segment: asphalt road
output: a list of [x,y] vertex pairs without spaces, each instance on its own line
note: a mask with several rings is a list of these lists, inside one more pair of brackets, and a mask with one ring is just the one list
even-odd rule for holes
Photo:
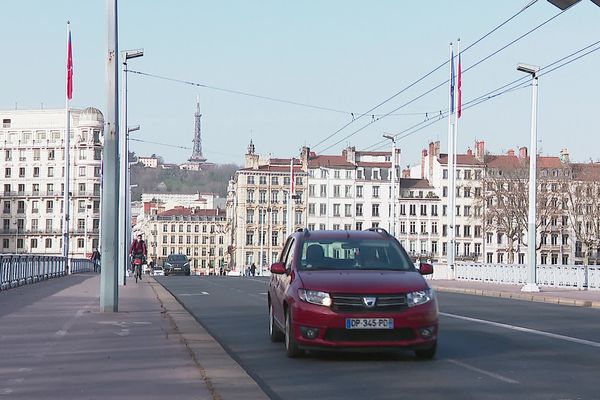
[[211,277],[159,277],[158,281],[174,294],[178,299],[273,399],[479,399],[561,399],[600,399],[600,310],[450,293],[438,293],[441,316],[437,358],[432,361],[417,361],[411,352],[387,354],[339,353],[315,352],[299,359],[287,359],[282,343],[270,343],[268,336],[267,292],[268,284],[267,278]]

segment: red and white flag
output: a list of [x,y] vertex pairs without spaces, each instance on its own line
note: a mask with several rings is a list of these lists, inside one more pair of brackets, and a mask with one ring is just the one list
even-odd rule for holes
[[67,99],[70,100],[72,99],[73,85],[73,70],[72,49],[71,36],[70,25],[68,25],[68,38],[67,61],[67,82],[66,89]]

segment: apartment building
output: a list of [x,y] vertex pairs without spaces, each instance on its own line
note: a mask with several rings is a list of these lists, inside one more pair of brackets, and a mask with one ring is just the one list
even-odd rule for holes
[[[0,129],[0,198],[2,214],[2,224],[0,232],[0,253],[17,253],[62,255],[62,223],[64,180],[65,110],[42,110],[22,110],[0,111],[1,124]],[[102,139],[104,122],[102,113],[96,108],[89,107],[83,110],[71,110],[70,154],[71,158],[70,185],[71,198],[70,239],[70,252],[72,257],[83,257],[89,255],[99,244],[100,212],[100,199]]]
[[[288,207],[291,206],[292,224],[294,230],[305,226],[306,202],[306,174],[301,160],[297,158],[261,158],[256,152],[255,146],[251,141],[246,155],[244,168],[238,170],[229,185],[227,206],[229,241],[229,267],[237,271],[254,263],[258,269],[266,270],[270,264],[278,259],[287,237]],[[291,183],[290,162],[293,166],[294,188],[292,203],[288,204],[289,191],[292,187]]]
[[195,275],[206,275],[219,274],[220,266],[225,267],[227,246],[225,238],[227,225],[225,211],[220,209],[204,209],[178,206],[174,208],[150,215],[147,224],[151,229],[147,235],[148,251],[149,256],[160,266],[169,254],[185,254],[190,260],[191,273]]

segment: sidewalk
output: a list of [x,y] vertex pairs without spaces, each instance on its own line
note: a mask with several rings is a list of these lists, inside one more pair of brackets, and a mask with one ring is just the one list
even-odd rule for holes
[[586,307],[600,308],[600,291],[594,290],[583,290],[549,287],[541,287],[540,293],[533,293],[521,292],[522,285],[515,285],[488,283],[476,281],[469,281],[438,279],[428,279],[429,285],[437,291],[496,297],[500,297],[523,300],[575,306]]
[[266,399],[267,397],[258,386],[225,352],[222,348],[176,301],[165,289],[148,276],[138,284],[130,277],[126,286],[120,288],[119,313],[99,313],[100,276],[93,274],[81,274],[47,281],[10,290],[0,294],[0,305],[7,312],[0,312],[0,398],[23,399],[191,399]]

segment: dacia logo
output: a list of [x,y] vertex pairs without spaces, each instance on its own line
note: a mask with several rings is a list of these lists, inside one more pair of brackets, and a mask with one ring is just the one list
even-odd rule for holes
[[364,305],[368,308],[372,308],[375,306],[376,302],[376,297],[364,297],[363,300]]

